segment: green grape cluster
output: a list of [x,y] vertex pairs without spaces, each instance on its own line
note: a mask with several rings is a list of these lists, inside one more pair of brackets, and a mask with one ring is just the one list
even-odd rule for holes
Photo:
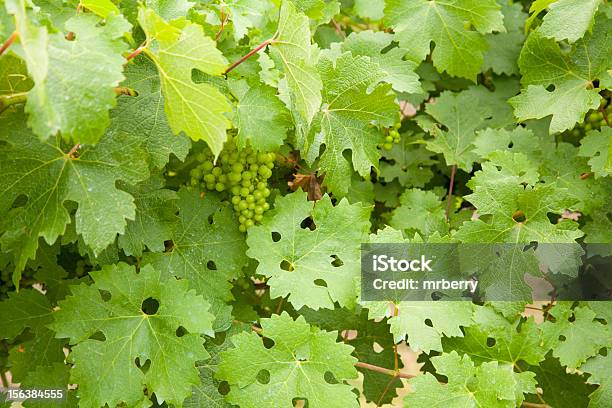
[[272,153],[257,152],[249,147],[239,150],[234,141],[230,139],[225,145],[215,166],[212,155],[201,153],[196,157],[201,163],[191,171],[191,184],[195,186],[202,184],[209,190],[214,190],[219,192],[230,191],[231,201],[240,223],[239,229],[243,232],[263,219],[264,212],[270,208],[267,199],[271,193],[267,181],[272,175],[276,155]]
[[399,144],[400,140],[399,128],[401,127],[401,117],[398,116],[398,118],[391,129],[388,132],[385,137],[385,141],[379,146],[386,150],[390,150],[393,148],[393,144]]
[[584,122],[576,126],[572,131],[572,135],[575,137],[579,137],[583,134],[591,130],[595,129],[599,129],[608,126],[608,122],[605,120],[612,117],[612,104],[609,103],[607,99],[604,99],[598,110],[593,110],[588,113]]

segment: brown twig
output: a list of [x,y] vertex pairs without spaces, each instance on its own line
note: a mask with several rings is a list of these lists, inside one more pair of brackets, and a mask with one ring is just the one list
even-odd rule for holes
[[[605,106],[600,106],[598,110],[602,113],[604,121],[605,121],[608,127],[610,127],[610,123],[608,117],[605,110]],[[1,51],[0,54],[1,56]]]
[[2,55],[10,46],[13,42],[18,36],[18,32],[16,31],[14,31],[9,37],[2,45],[0,48],[0,55]]
[[449,221],[449,217],[451,206],[451,200],[454,186],[454,182],[456,170],[456,165],[451,166],[451,173],[450,178],[449,187],[446,206],[445,217],[447,222]]
[[522,407],[531,408],[552,408],[550,405],[546,404],[535,403],[524,401],[523,401],[521,405]]
[[134,58],[140,54],[145,50],[147,45],[148,45],[146,40],[137,48],[125,58],[127,59],[125,60],[129,61]]
[[233,63],[225,70],[224,75],[226,75],[250,57],[264,48],[268,45],[273,42],[273,38],[270,38],[262,43],[245,55],[238,60]]
[[337,34],[343,38],[346,38],[346,34],[336,20],[332,18],[331,21],[331,22],[334,27]]

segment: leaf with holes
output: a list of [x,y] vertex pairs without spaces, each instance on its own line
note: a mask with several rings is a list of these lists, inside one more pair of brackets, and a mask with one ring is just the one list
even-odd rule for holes
[[209,304],[193,290],[189,289],[189,282],[165,275],[151,266],[145,266],[137,274],[135,268],[126,264],[116,264],[91,273],[94,282],[91,286],[84,283],[72,288],[72,295],[59,303],[60,309],[55,314],[55,320],[51,327],[59,337],[69,337],[72,347],[69,359],[74,365],[71,371],[71,381],[79,384],[78,392],[80,403],[89,406],[116,405],[122,403],[132,406],[143,404],[150,398],[142,392],[145,387],[155,394],[158,401],[178,405],[191,394],[191,386],[199,383],[195,362],[208,357],[200,334],[212,334],[212,322],[214,317],[208,312]]
[[[231,338],[235,348],[222,352],[217,374],[217,378],[228,381],[231,387],[227,400],[244,408],[256,407],[292,406],[295,399],[307,401],[309,408],[337,408],[358,407],[356,396],[344,381],[357,377],[357,372],[354,366],[356,359],[351,356],[352,347],[336,341],[337,332],[328,332],[309,326],[302,316],[294,320],[285,312],[261,321],[263,339],[256,333],[240,333]],[[273,342],[272,346],[266,346],[264,339],[268,339]]]
[[247,241],[248,248],[247,255],[259,261],[257,273],[268,277],[271,297],[287,297],[296,309],[306,306],[314,309],[334,307],[334,301],[343,306],[354,306],[357,296],[357,283],[360,267],[359,258],[360,244],[367,235],[369,224],[368,220],[370,209],[360,204],[350,205],[345,199],[333,206],[330,197],[326,195],[319,201],[315,203],[307,201],[307,193],[300,190],[283,197],[278,197],[275,203],[275,209],[267,214],[261,225],[249,229]]

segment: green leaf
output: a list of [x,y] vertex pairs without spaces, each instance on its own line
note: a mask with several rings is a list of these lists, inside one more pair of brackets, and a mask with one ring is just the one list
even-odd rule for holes
[[601,131],[592,130],[580,141],[581,145],[578,155],[584,157],[588,157],[590,158],[588,162],[596,178],[601,177],[606,177],[612,174],[612,130],[609,126],[601,129]]
[[487,34],[488,49],[484,55],[483,71],[489,69],[498,74],[515,75],[519,74],[519,71],[517,62],[522,46],[525,37],[523,31],[524,24],[527,16],[522,10],[522,6],[518,3],[514,3],[509,0],[498,0],[502,8],[504,19],[505,32],[491,34]]
[[112,13],[116,15],[120,14],[119,10],[116,5],[109,0],[80,0],[80,5],[84,8],[89,10],[101,17],[106,18]]
[[185,17],[189,10],[194,6],[195,2],[190,2],[186,0],[147,0],[146,5],[157,13],[161,17],[167,21],[171,21],[183,17]]
[[46,297],[41,293],[34,289],[24,289],[19,292],[10,292],[8,300],[1,301],[0,314],[0,331],[2,339],[12,339],[23,332],[27,327],[35,333],[45,329],[45,325],[51,321],[52,307]]
[[384,14],[384,0],[354,0],[354,10],[357,15],[363,18],[374,20],[379,20],[383,18]]
[[136,208],[135,219],[127,222],[125,233],[118,238],[118,245],[126,255],[141,256],[145,247],[154,252],[162,252],[164,248],[164,241],[170,240],[172,228],[177,219],[175,213],[179,211],[176,205],[177,196],[174,191],[163,188],[164,182],[160,177],[153,177],[148,180],[135,186],[124,186],[124,190],[133,195]]
[[413,236],[416,231],[425,237],[437,232],[443,235],[448,233],[448,225],[445,218],[445,208],[439,197],[431,191],[426,191],[414,188],[405,190],[400,197],[400,205],[394,209],[389,225],[397,229],[405,231],[407,236]]
[[261,319],[262,335],[275,343],[268,349],[257,333],[240,333],[232,338],[235,348],[221,353],[222,359],[217,372],[217,378],[228,381],[231,388],[226,400],[245,408],[291,406],[294,399],[305,399],[311,408],[335,408],[358,407],[358,402],[349,385],[343,384],[344,380],[355,378],[357,374],[354,364],[357,360],[351,356],[352,347],[336,341],[337,332],[322,331],[308,325],[302,316],[294,320],[285,312],[280,315],[274,315],[269,319]]
[[424,127],[435,139],[428,140],[426,145],[428,149],[434,152],[443,154],[447,165],[456,165],[461,169],[470,172],[472,168],[472,163],[478,159],[473,150],[476,136],[475,131],[486,126],[492,114],[492,108],[486,104],[481,103],[477,94],[473,92],[466,92],[454,93],[447,91],[441,94],[434,103],[427,103],[425,112],[447,129],[446,131],[435,125]]
[[248,141],[253,149],[260,151],[276,151],[283,143],[288,129],[292,128],[291,118],[288,111],[276,94],[273,88],[264,85],[260,85],[250,88],[240,99],[237,109],[237,124],[238,130],[237,139],[237,143],[240,148],[244,148]]
[[212,85],[205,83],[195,83],[192,79],[192,71],[196,69],[208,75],[219,76],[224,72],[227,62],[223,55],[215,46],[215,42],[204,34],[201,26],[194,23],[183,24],[181,28],[167,23],[150,9],[141,9],[139,13],[139,21],[145,32],[150,45],[144,50],[157,66],[164,98],[164,105],[168,123],[175,134],[183,132],[195,141],[203,140],[207,143],[214,155],[218,155],[227,136],[225,131],[231,124],[224,115],[230,111],[230,107],[224,95]]
[[[58,390],[63,390],[64,398],[53,401],[53,405],[57,407],[72,407],[77,406],[77,401],[75,391],[68,388],[69,380],[69,367],[59,362],[47,367],[38,367],[30,372],[26,379],[20,383],[21,389]],[[34,399],[23,401],[24,408],[44,408],[49,406],[49,400],[41,399]]]
[[33,85],[32,80],[27,75],[27,70],[25,62],[21,59],[9,53],[10,54],[5,54],[0,57],[0,95],[17,93],[20,92],[27,92]]
[[[363,177],[368,176],[372,167],[377,168],[380,155],[377,145],[383,140],[383,135],[375,126],[391,126],[395,120],[398,108],[388,84],[378,84],[384,74],[368,57],[354,57],[349,53],[344,53],[334,61],[328,58],[322,58],[319,62],[318,68],[323,80],[323,107],[315,119],[316,129],[320,129],[320,133],[311,128],[307,153],[310,162],[318,155],[320,170],[325,172],[324,184],[331,191],[340,196],[345,195],[348,190],[352,168]],[[351,150],[351,163],[344,156],[346,150]],[[319,149],[323,143],[326,147],[324,152],[319,156]]]
[[231,300],[229,280],[239,276],[242,267],[247,261],[245,254],[246,247],[244,235],[238,231],[238,223],[229,207],[222,204],[219,197],[212,192],[201,196],[200,191],[180,188],[176,205],[179,210],[177,222],[172,226],[171,239],[171,246],[167,251],[159,253],[144,253],[143,264],[150,263],[164,274],[188,279],[190,286],[209,300],[214,299]]
[[[135,268],[124,264],[106,266],[101,270],[90,274],[94,281],[93,285],[82,284],[72,288],[73,295],[60,303],[60,309],[55,315],[55,321],[51,326],[59,337],[69,337],[72,348],[69,359],[74,364],[70,380],[79,384],[78,392],[80,403],[89,406],[116,405],[122,402],[131,407],[148,399],[143,392],[143,386],[155,394],[158,402],[166,401],[171,404],[180,405],[185,398],[190,395],[191,386],[199,383],[195,362],[208,357],[200,334],[212,334],[213,316],[208,312],[209,304],[189,288],[188,282],[164,275],[150,266],[144,266],[138,274]],[[158,310],[142,310],[148,298],[157,301]],[[138,362],[143,366],[148,359],[151,363],[146,372],[141,371]],[[181,326],[187,332],[179,337],[176,332]],[[98,336],[91,336],[98,332],[102,333],[104,340],[100,340]],[[106,300],[101,296],[100,290],[107,292]]]
[[[50,245],[65,232],[66,226],[70,221],[70,214],[64,204],[68,200],[76,202],[78,206],[75,214],[76,232],[82,236],[85,242],[97,255],[115,240],[116,235],[124,232],[127,219],[135,219],[135,207],[133,197],[115,186],[116,181],[121,180],[130,183],[136,183],[148,177],[146,154],[140,146],[141,140],[130,134],[121,133],[103,138],[97,146],[83,146],[78,152],[78,157],[67,155],[67,149],[58,140],[42,143],[25,128],[23,114],[16,113],[11,115],[3,115],[4,126],[0,130],[0,139],[7,143],[0,146],[0,173],[8,176],[0,179],[0,214],[4,220],[2,227],[6,232],[0,239],[4,251],[13,252],[18,272],[24,269],[26,261],[35,255],[39,237],[43,237]],[[15,201],[21,195],[28,197],[28,201],[12,208]]]
[[190,140],[183,134],[174,136],[170,127],[163,107],[165,103],[161,88],[160,79],[154,64],[147,56],[140,56],[128,64],[124,72],[126,79],[121,85],[137,92],[137,96],[128,96],[122,95],[117,98],[117,106],[110,111],[111,123],[106,132],[110,134],[121,132],[134,134],[145,139],[145,147],[151,158],[152,167],[161,168],[169,161],[171,153],[181,160],[185,160],[190,147]]
[[442,344],[445,351],[455,350],[459,353],[466,353],[475,363],[496,361],[514,366],[520,361],[524,361],[532,365],[536,365],[543,360],[548,349],[541,345],[541,332],[539,327],[532,318],[526,320],[518,319],[509,321],[489,307],[475,307],[474,318],[474,325],[465,328],[465,337],[458,337],[444,338]]
[[96,143],[100,139],[109,123],[108,111],[116,104],[116,95],[114,89],[124,78],[122,73],[125,60],[120,54],[128,49],[120,37],[131,28],[129,23],[120,16],[109,16],[105,25],[99,25],[99,18],[91,14],[82,14],[66,21],[66,30],[75,33],[75,39],[71,41],[66,40],[63,33],[56,33],[49,36],[47,70],[40,80],[28,65],[34,79],[35,85],[29,93],[26,109],[29,115],[28,123],[36,134],[43,140],[60,133],[63,139],[77,143]]
[[390,151],[383,152],[383,157],[388,161],[381,161],[380,166],[380,177],[387,182],[397,179],[402,186],[409,187],[424,187],[426,183],[430,181],[434,175],[431,166],[438,162],[433,158],[434,154],[427,150],[422,143],[423,133],[416,134],[406,133],[401,135],[400,143],[394,145]]
[[608,347],[612,346],[611,336],[608,327],[595,320],[596,315],[594,311],[587,307],[570,308],[571,304],[567,302],[562,302],[550,309],[550,314],[555,318],[555,322],[546,321],[542,325],[542,329],[544,344],[553,350],[553,356],[558,357],[562,365],[572,368],[577,368],[590,357],[595,355],[603,347]]
[[598,389],[588,396],[590,399],[589,408],[593,408],[609,406],[612,402],[612,381],[609,374],[612,369],[612,357],[610,354],[610,349],[607,349],[607,353],[605,356],[599,355],[588,360],[580,368],[581,371],[591,374],[587,381],[590,384],[599,384]]
[[[557,41],[567,40],[570,42],[574,42],[583,37],[586,31],[590,29],[593,23],[596,12],[603,0],[561,0],[550,2],[549,0],[545,0],[544,4],[548,7],[548,11],[544,17],[541,25],[538,30],[542,35],[548,38],[553,38]],[[536,7],[535,3],[543,3],[537,0],[532,7]]]
[[282,68],[289,92],[291,110],[297,112],[297,119],[308,127],[321,104],[321,96],[322,82],[316,68],[315,48],[311,43],[311,34],[308,18],[297,10],[291,1],[284,1],[281,7],[276,38],[271,49],[271,54],[277,66]]
[[593,89],[593,82],[597,79],[603,81],[607,76],[608,62],[612,57],[609,44],[611,26],[606,16],[598,15],[593,31],[575,43],[569,54],[561,49],[560,45],[553,40],[546,38],[537,31],[530,34],[525,43],[519,59],[520,70],[522,75],[521,83],[525,87],[519,95],[510,99],[509,103],[514,107],[515,116],[520,120],[542,118],[552,114],[550,133],[560,132],[572,128],[577,122],[582,122],[587,111],[598,108],[601,100],[598,89]]
[[[309,324],[315,325],[324,330],[337,330],[341,333],[346,333],[345,330],[349,330],[357,336],[338,337],[346,343],[354,347],[353,355],[360,361],[382,367],[394,367],[395,362],[394,341],[385,318],[379,322],[369,320],[366,309],[359,309],[352,311],[346,309],[322,310],[316,311],[306,308],[302,308],[299,314],[305,317]],[[359,371],[363,374],[363,391],[366,401],[375,403],[379,405],[390,403],[397,395],[397,389],[403,387],[402,381],[398,378],[391,378],[386,374],[358,367]],[[398,360],[398,367],[403,369],[403,363]],[[379,346],[376,350],[373,346],[375,344]]]
[[423,91],[420,84],[418,75],[414,71],[418,65],[414,62],[409,60],[403,60],[409,50],[397,47],[387,49],[393,43],[393,35],[382,32],[375,32],[368,30],[367,31],[355,32],[351,33],[341,44],[342,51],[350,51],[353,56],[366,56],[379,65],[379,68],[383,73],[382,81],[390,83],[396,92],[418,93]]
[[[344,198],[335,207],[327,195],[315,203],[307,201],[307,194],[299,190],[291,194],[276,199],[274,210],[267,213],[261,225],[249,229],[247,241],[248,248],[247,255],[259,261],[256,273],[269,277],[267,283],[270,287],[270,294],[272,298],[287,296],[296,310],[305,305],[313,309],[334,308],[334,302],[338,302],[341,306],[351,306],[355,304],[357,293],[357,283],[360,267],[359,259],[360,243],[366,238],[369,227],[369,208],[359,204],[350,205]],[[307,218],[311,218],[314,226],[312,230],[300,224]]]
[[519,376],[496,362],[487,362],[476,367],[467,355],[459,356],[456,351],[452,352],[431,358],[437,373],[445,375],[448,379],[448,384],[440,384],[434,376],[429,373],[409,380],[413,392],[407,394],[404,400],[407,407],[421,408],[437,406],[452,407],[471,407],[512,408],[521,404],[525,392],[535,392],[535,382],[531,373],[523,373]]
[[254,0],[229,0],[224,5],[229,11],[230,17],[233,24],[234,39],[237,41],[241,40],[248,32],[250,28],[260,28],[264,26],[267,19],[267,15],[273,9],[273,5],[270,1]]
[[449,75],[467,78],[475,82],[483,62],[483,54],[487,49],[487,41],[484,35],[496,31],[504,31],[503,16],[495,0],[436,0],[432,1],[422,0],[389,0],[385,6],[385,20],[394,30],[401,47],[406,48],[418,63],[430,54],[430,42],[436,43],[432,53],[433,64],[439,72],[446,71]]

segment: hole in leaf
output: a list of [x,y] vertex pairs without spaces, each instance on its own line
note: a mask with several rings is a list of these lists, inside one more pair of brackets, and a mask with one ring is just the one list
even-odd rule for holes
[[317,279],[313,281],[316,286],[324,287],[327,287],[327,283],[322,279]]
[[217,270],[217,269],[216,265],[214,261],[211,260],[207,262],[207,268],[210,270]]
[[308,408],[308,400],[304,398],[299,398],[297,397],[292,399],[292,403],[293,407],[298,408]]
[[575,315],[576,314],[572,314],[568,319],[569,322],[574,322],[576,318]]
[[99,292],[103,301],[108,302],[111,298],[111,294],[109,291],[101,289],[99,289]]
[[339,267],[344,265],[341,259],[336,255],[331,255],[332,260],[331,265],[335,267]]
[[559,335],[559,341],[565,341],[566,339],[567,338],[563,335]]
[[555,90],[555,86],[554,84],[550,84],[547,88],[546,86],[546,90],[550,92],[553,92]]
[[494,338],[488,337],[486,343],[488,347],[492,347],[496,344],[496,340]]
[[272,339],[265,337],[262,339],[263,343],[263,344],[266,349],[271,349],[273,346],[274,348],[275,343]]
[[90,336],[89,339],[101,341],[105,341],[106,339],[105,335],[100,331],[97,331]]
[[212,225],[214,221],[213,214],[210,214],[207,218],[207,220],[210,226],[211,225]]
[[139,357],[137,357],[134,362],[135,362],[135,365],[144,373],[146,373],[150,367],[151,363],[151,360],[149,359],[145,360],[144,363],[141,361]]
[[173,248],[174,248],[174,244],[172,240],[166,240],[168,241],[164,241],[164,252],[172,252]]
[[294,269],[293,265],[288,261],[287,260],[283,260],[280,264],[280,268],[286,271],[293,271]]
[[278,242],[281,238],[281,237],[280,233],[279,233],[275,231],[271,232],[271,237],[273,242]]
[[338,384],[338,382],[337,380],[331,371],[326,371],[324,375],[324,377],[325,381],[329,384]]
[[178,338],[182,337],[189,332],[182,326],[180,326],[176,329],[176,331],[175,333]]
[[308,217],[301,221],[300,226],[303,229],[308,229],[313,230],[315,229],[315,225],[313,220],[312,217]]
[[218,390],[221,395],[226,395],[228,394],[230,390],[229,383],[226,381],[222,381],[219,383]]
[[526,221],[526,217],[524,213],[520,210],[517,210],[512,216],[513,220],[518,223],[522,223]]
[[513,146],[513,143],[514,142],[510,141],[507,147],[510,148],[514,147]]
[[151,297],[149,297],[143,301],[142,306],[141,304],[141,309],[145,314],[149,315],[153,315],[158,311],[159,307],[159,301]]
[[270,374],[268,370],[267,370],[264,369],[259,371],[256,377],[257,381],[261,384],[268,384],[270,381]]
[[429,319],[425,319],[424,323],[425,323],[426,326],[433,327],[433,324],[431,320]]

